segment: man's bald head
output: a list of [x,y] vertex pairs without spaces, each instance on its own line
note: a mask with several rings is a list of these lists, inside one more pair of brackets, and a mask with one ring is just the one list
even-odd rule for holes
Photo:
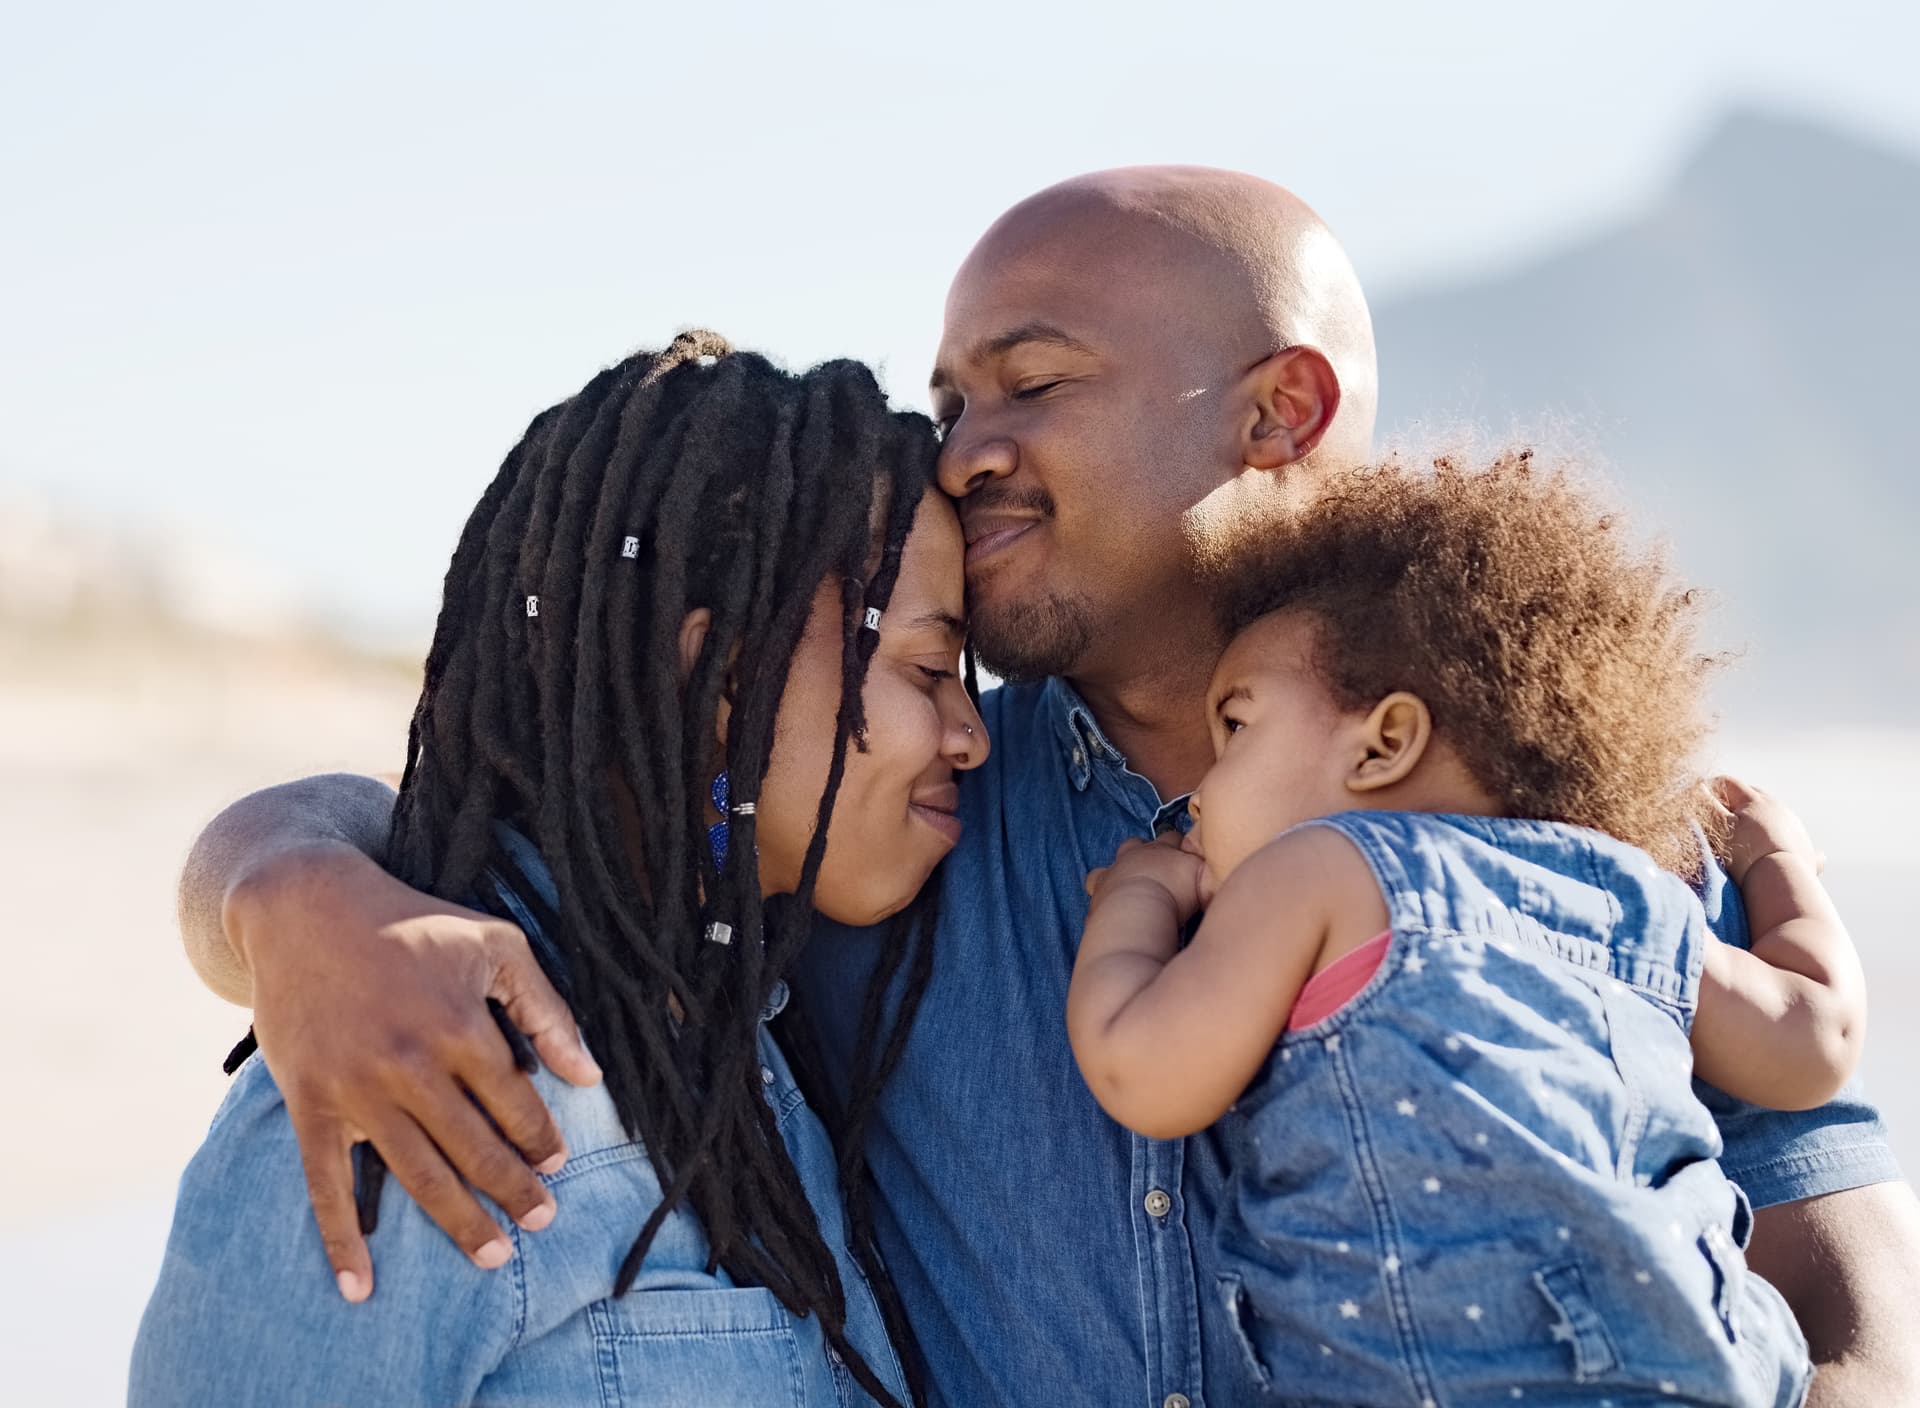
[[1362,463],[1370,454],[1377,386],[1370,320],[1350,264],[1317,215],[1285,190],[1251,176],[1202,168],[1152,167],[1093,173],[1051,187],[1009,209],[983,236],[953,279],[932,387],[935,415],[947,432],[941,483],[962,501],[975,640],[988,664],[1009,678],[1062,673],[1083,682],[1122,677],[1178,633],[1182,650],[1208,651],[1205,579],[1291,506],[1323,472]]
[[1140,166],[1090,173],[1065,180],[1022,200],[995,221],[964,261],[953,283],[949,299],[967,296],[978,283],[1027,261],[1076,263],[1096,276],[1168,295],[1186,314],[1166,331],[1168,340],[1229,354],[1244,364],[1288,347],[1311,346],[1324,354],[1340,379],[1341,403],[1334,425],[1320,443],[1322,458],[1356,464],[1369,458],[1377,406],[1377,371],[1370,312],[1351,263],[1328,227],[1308,205],[1282,186],[1245,173],[1196,166]]

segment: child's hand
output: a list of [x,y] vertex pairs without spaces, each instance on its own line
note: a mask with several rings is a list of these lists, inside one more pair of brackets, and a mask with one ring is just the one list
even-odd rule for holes
[[1085,885],[1094,905],[1134,884],[1159,886],[1172,901],[1182,925],[1200,909],[1200,885],[1205,865],[1201,857],[1182,849],[1182,838],[1175,832],[1168,832],[1151,842],[1133,839],[1123,842],[1111,865],[1090,872]]
[[1707,788],[1726,813],[1728,872],[1736,884],[1742,884],[1753,863],[1768,855],[1783,853],[1802,857],[1817,873],[1824,868],[1825,856],[1815,846],[1801,820],[1785,804],[1762,790],[1724,775],[1711,780]]

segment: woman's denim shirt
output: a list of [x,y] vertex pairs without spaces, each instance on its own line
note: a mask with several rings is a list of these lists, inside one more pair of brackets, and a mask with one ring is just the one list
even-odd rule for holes
[[1310,824],[1338,829],[1366,856],[1388,904],[1392,940],[1377,972],[1358,996],[1318,1023],[1288,1033],[1234,1111],[1245,1142],[1220,1229],[1225,1305],[1275,1402],[1320,1405],[1682,1402],[1749,1408],[1800,1403],[1810,1376],[1803,1339],[1781,1296],[1743,1264],[1751,1212],[1718,1163],[1722,1137],[1691,1088],[1689,1035],[1710,928],[1694,893],[1641,852],[1596,832],[1546,822],[1357,811]]
[[[164,1262],[134,1348],[131,1405],[286,1404],[784,1405],[831,1408],[871,1402],[828,1347],[816,1317],[796,1318],[767,1289],[735,1286],[724,1271],[707,1272],[708,1242],[696,1217],[678,1211],[663,1224],[631,1292],[617,1299],[610,1294],[620,1263],[661,1192],[652,1163],[625,1131],[604,1087],[574,1088],[542,1069],[533,1079],[565,1137],[569,1160],[548,1183],[558,1214],[545,1231],[524,1233],[493,1204],[486,1204],[513,1245],[514,1257],[498,1271],[481,1271],[395,1184],[387,1191],[371,1247],[376,1269],[374,1295],[359,1306],[342,1301],[310,1211],[299,1151],[279,1090],[258,1053],[242,1065],[206,1139],[182,1178]],[[764,1013],[758,1041],[765,1092],[847,1291],[847,1336],[903,1403],[905,1380],[868,1284],[848,1249],[832,1145],[764,1024],[787,1000],[783,983]],[[553,905],[552,878],[525,838],[505,831],[502,838],[527,881]],[[526,906],[503,884],[501,895],[552,973],[558,956]]]

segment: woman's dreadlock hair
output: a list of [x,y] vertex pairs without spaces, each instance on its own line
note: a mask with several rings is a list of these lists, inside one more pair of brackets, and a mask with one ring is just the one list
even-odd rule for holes
[[[647,1147],[665,1196],[640,1229],[615,1284],[625,1294],[667,1214],[685,1202],[704,1222],[713,1267],[770,1290],[794,1313],[814,1315],[860,1385],[884,1403],[896,1402],[845,1336],[845,1290],[762,1089],[755,1038],[764,1005],[810,932],[814,887],[849,746],[865,749],[861,690],[878,637],[867,613],[887,606],[916,507],[932,481],[938,443],[926,418],[891,411],[868,369],[844,360],[793,376],[707,332],[686,332],[661,353],[637,352],[531,422],[468,520],[451,562],[396,804],[389,865],[408,884],[456,898],[512,869],[494,829],[503,820],[527,833],[554,876],[559,910],[543,913],[564,957],[569,998],[627,1130]],[[839,583],[843,677],[830,772],[796,894],[763,904],[755,859],[755,815],[736,806],[757,797],[772,753],[776,707],[821,584]],[[930,970],[932,886],[900,917],[868,998],[847,1106],[820,1101],[836,1135],[853,1248],[877,1289],[890,1333],[910,1342],[898,1297],[878,1263],[859,1149],[875,1094],[897,1060]],[[731,785],[730,842],[717,868],[705,836],[716,710],[725,691],[731,702],[724,761]],[[685,616],[704,606],[712,622],[692,668],[682,677],[678,641]],[[638,818],[643,874],[635,876],[617,810],[629,800]],[[716,924],[731,926],[731,943],[705,937]]]

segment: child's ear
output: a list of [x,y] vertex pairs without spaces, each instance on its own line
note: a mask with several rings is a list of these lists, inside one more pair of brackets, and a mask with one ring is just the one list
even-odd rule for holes
[[1394,785],[1408,777],[1424,755],[1432,737],[1431,713],[1421,698],[1405,691],[1398,691],[1379,701],[1361,727],[1362,754],[1346,781],[1347,790],[1358,793],[1370,792]]

